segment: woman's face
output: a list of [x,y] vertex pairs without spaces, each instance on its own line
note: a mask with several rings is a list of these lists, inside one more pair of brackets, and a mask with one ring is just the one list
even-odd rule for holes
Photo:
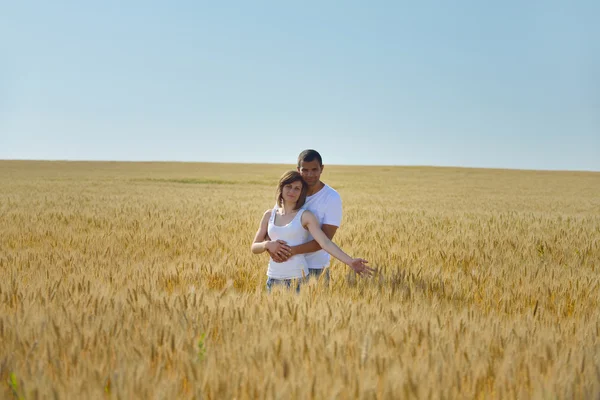
[[282,196],[284,201],[294,202],[293,203],[297,202],[300,196],[302,189],[302,182],[298,181],[283,185]]

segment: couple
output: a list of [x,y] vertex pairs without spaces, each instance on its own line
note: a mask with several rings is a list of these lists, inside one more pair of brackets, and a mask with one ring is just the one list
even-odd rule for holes
[[298,157],[297,171],[286,172],[280,179],[277,190],[277,204],[273,210],[267,210],[263,216],[251,247],[252,253],[257,254],[267,251],[271,257],[267,273],[267,288],[270,292],[273,285],[283,285],[288,287],[306,277],[318,277],[323,273],[325,281],[329,282],[329,267],[330,254],[351,267],[359,275],[371,275],[373,271],[363,259],[350,257],[331,241],[341,222],[342,212],[340,196],[335,190],[321,181],[320,177],[324,167],[319,153],[314,150],[304,150]]

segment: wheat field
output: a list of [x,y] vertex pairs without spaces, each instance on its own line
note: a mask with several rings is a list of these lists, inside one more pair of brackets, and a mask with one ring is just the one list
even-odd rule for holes
[[200,398],[207,399],[300,398],[328,399],[465,398],[600,398],[600,173],[521,171],[423,167],[374,167],[326,166],[322,179],[341,193],[345,216],[334,240],[351,255],[368,259],[379,272],[370,279],[357,279],[341,262],[332,262],[330,287],[313,280],[297,294],[284,291],[264,292],[267,255],[252,255],[249,247],[263,212],[274,204],[275,186],[280,175],[294,165],[0,161],[0,399]]

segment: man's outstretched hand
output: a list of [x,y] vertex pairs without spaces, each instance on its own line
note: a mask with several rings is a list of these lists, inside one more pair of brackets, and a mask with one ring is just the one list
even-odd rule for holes
[[355,258],[350,265],[350,266],[357,274],[361,276],[366,277],[372,276],[373,272],[375,272],[375,269],[371,268],[366,265],[369,261],[359,258]]
[[285,241],[281,240],[275,240],[277,241],[272,241],[267,244],[266,248],[271,257],[275,262],[279,263],[287,261],[292,255],[291,248]]

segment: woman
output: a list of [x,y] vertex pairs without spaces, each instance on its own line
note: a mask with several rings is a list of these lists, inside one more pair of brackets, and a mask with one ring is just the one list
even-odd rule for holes
[[[292,247],[308,242],[309,233],[325,251],[353,268],[363,267],[368,262],[363,259],[350,257],[345,253],[323,233],[316,217],[309,211],[302,208],[306,200],[307,186],[299,172],[295,171],[288,171],[280,178],[277,190],[277,207],[272,210],[267,210],[264,214],[250,250],[255,254],[259,254],[268,250],[272,250],[278,240],[282,240]],[[303,255],[294,255],[284,262],[276,263],[271,259],[268,266],[267,275],[267,288],[269,292],[274,284],[281,284],[290,288],[294,281],[298,282],[295,290],[299,290],[299,283],[308,273],[308,268]],[[268,235],[271,240],[266,240]]]

